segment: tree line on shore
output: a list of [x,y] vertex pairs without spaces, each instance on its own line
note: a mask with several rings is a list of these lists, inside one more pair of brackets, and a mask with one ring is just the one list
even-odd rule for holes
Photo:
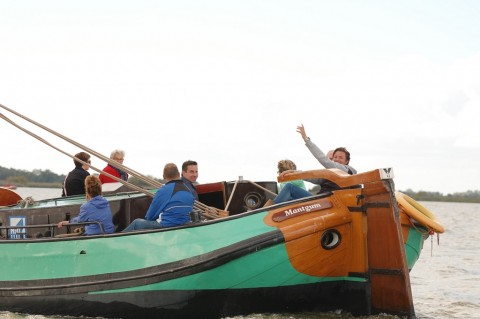
[[[32,171],[14,169],[12,168],[7,168],[0,166],[0,186],[7,185],[14,185],[18,187],[35,187],[58,188],[62,188],[66,175],[60,175],[48,170],[44,170],[36,169]],[[130,177],[128,182],[137,186],[148,187],[147,184],[138,178],[134,177]],[[165,180],[147,176],[149,177],[163,183]]]
[[[31,171],[7,168],[0,166],[0,186],[11,184],[22,187],[61,187],[66,176],[57,174],[49,170],[44,170],[36,169]],[[444,194],[439,192],[425,191],[414,191],[410,189],[405,190],[399,190],[418,201],[430,201],[453,202],[463,202],[480,203],[480,190],[470,190],[463,192],[448,194]],[[143,184],[142,181],[132,176],[128,181],[138,186],[148,186]],[[311,191],[314,193],[317,191],[314,187]],[[161,181],[161,179],[151,178]]]

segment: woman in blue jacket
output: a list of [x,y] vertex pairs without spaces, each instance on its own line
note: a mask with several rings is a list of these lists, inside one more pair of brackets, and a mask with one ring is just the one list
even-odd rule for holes
[[95,235],[105,233],[114,233],[114,227],[111,210],[108,202],[102,195],[102,185],[100,179],[94,175],[90,175],[86,177],[85,182],[86,196],[87,202],[81,205],[79,215],[73,218],[69,221],[63,221],[58,223],[59,228],[70,223],[93,222],[99,222],[103,228],[103,232],[98,223],[85,225],[85,235]]

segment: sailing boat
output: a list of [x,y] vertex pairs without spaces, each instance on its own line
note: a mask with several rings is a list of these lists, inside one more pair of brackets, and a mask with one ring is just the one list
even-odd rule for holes
[[[117,230],[114,234],[58,236],[53,230],[57,219],[64,219],[85,199],[77,196],[43,203],[18,205],[0,209],[1,256],[0,277],[0,310],[50,315],[95,316],[118,318],[213,318],[271,312],[319,312],[342,309],[356,315],[386,313],[415,318],[409,273],[419,258],[425,240],[434,233],[445,231],[434,215],[408,196],[395,192],[392,168],[382,168],[354,175],[346,175],[332,169],[299,172],[285,175],[281,181],[310,178],[325,178],[339,185],[340,189],[263,208],[266,198],[272,195],[266,184],[244,181],[211,183],[200,189],[200,200],[196,207],[205,210],[205,217],[184,226],[126,233],[120,232],[127,223],[139,216],[143,217],[156,188],[106,195],[111,205]],[[237,202],[236,211],[228,211],[231,202]],[[253,189],[247,187],[256,187],[258,194],[248,198]],[[422,222],[411,216],[425,216]],[[248,185],[244,190],[238,185]]]

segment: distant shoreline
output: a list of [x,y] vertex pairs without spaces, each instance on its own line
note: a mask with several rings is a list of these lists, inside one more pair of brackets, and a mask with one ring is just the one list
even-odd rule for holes
[[[470,191],[463,193],[459,193],[444,195],[438,192],[429,192],[423,191],[415,192],[409,189],[405,191],[399,190],[404,193],[418,201],[441,202],[448,202],[471,203],[480,203],[480,191]],[[44,183],[30,182],[23,185],[15,185],[18,187],[45,188],[52,188],[61,189],[63,184],[57,183]],[[0,181],[0,186],[8,184],[6,181]]]
[[[27,187],[46,188],[62,188],[62,184],[60,183],[53,183],[33,182],[29,182],[27,183],[15,184],[15,186],[20,187]],[[5,181],[0,181],[0,186],[10,184],[12,183]]]

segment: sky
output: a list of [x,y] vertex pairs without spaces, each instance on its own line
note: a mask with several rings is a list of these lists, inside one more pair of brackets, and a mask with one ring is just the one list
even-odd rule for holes
[[[106,1],[0,0],[0,104],[107,157],[116,148],[126,150],[124,165],[145,175],[161,177],[164,165],[172,161],[178,165],[189,159],[199,162],[199,183],[237,180],[239,176],[252,181],[276,181],[278,159],[292,159],[302,171],[322,168],[306,147],[295,128],[302,123],[312,141],[325,151],[344,145],[351,153],[351,165],[360,172],[389,167],[393,168],[395,185],[398,190],[433,191],[446,194],[480,189],[480,169],[478,163],[480,148],[480,1],[452,0],[399,1],[247,0]],[[40,136],[49,146],[4,121],[0,121],[2,148],[0,166],[27,170],[42,169],[64,175],[73,169],[72,155],[82,150],[0,107],[0,112],[10,120]],[[106,162],[94,157],[91,165],[101,170]]]

